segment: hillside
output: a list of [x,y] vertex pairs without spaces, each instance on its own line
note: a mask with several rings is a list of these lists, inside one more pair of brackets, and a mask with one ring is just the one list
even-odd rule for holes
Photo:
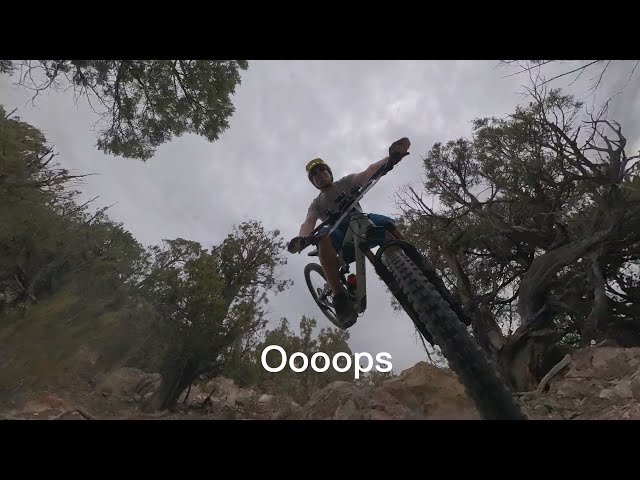
[[[78,154],[65,143],[61,159],[41,129],[0,107],[0,414],[9,419],[404,419],[476,419],[480,417],[453,372],[433,365],[441,361],[436,346],[423,343],[428,362],[420,362],[401,372],[372,372],[355,381],[349,367],[321,372],[300,365],[317,352],[354,361],[349,331],[324,327],[308,314],[322,315],[314,304],[305,316],[288,288],[301,281],[306,302],[311,302],[300,271],[283,269],[292,255],[282,231],[292,225],[281,198],[244,179],[245,169],[222,179],[205,163],[192,171],[169,161],[161,171],[178,185],[150,182],[164,194],[167,187],[180,201],[205,169],[216,180],[198,184],[204,199],[192,213],[201,242],[182,237],[196,233],[175,223],[185,209],[170,214],[162,202],[150,201],[135,215],[109,215],[120,197],[101,204],[99,189],[119,184],[123,176],[82,193],[82,179],[93,172],[76,171]],[[534,83],[527,102],[502,118],[474,117],[468,137],[445,139],[440,131],[431,147],[413,147],[409,161],[424,154],[413,166],[416,184],[398,189],[397,225],[401,234],[425,259],[422,270],[464,310],[473,339],[498,365],[531,419],[637,419],[640,387],[640,154],[636,154],[637,134],[601,113],[590,112],[576,95]],[[225,119],[231,112],[225,98],[234,88],[241,63],[43,61],[39,66],[53,78],[75,70],[73,83],[81,90],[102,83],[108,96],[134,94],[129,100],[119,99],[111,117],[118,129],[100,140],[103,152],[150,160],[169,132],[184,134],[192,97],[186,103],[165,90],[188,78],[194,93],[206,93],[209,114],[218,114],[212,125],[198,114],[194,121],[214,137],[226,129]],[[262,352],[269,345],[304,354],[275,376],[263,367]],[[145,197],[146,170],[127,184],[113,195],[127,196],[126,210]],[[169,239],[150,228],[146,246],[131,233],[147,230],[140,218],[153,213]],[[274,161],[251,173],[271,189],[273,185],[264,172],[283,174],[290,164]],[[412,342],[399,329],[377,336],[384,342]],[[404,282],[408,299],[424,296],[417,282]],[[434,335],[453,366],[455,355],[441,340],[457,335]],[[233,197],[256,205],[239,216]],[[248,155],[239,151],[227,151],[229,167]],[[121,137],[122,120],[130,126],[136,116],[142,123]],[[18,64],[0,60],[0,73],[12,72]],[[288,294],[283,308],[272,306],[271,297]],[[381,318],[382,313],[373,302],[364,315]],[[135,108],[153,104],[154,118]],[[235,196],[218,198],[222,185]],[[425,304],[420,316],[435,314]],[[211,90],[211,78],[224,83]],[[405,264],[394,275],[412,270]],[[368,277],[381,272],[367,267]],[[213,212],[214,206],[230,216]]]
[[[160,376],[129,368],[121,368],[77,386],[75,390],[45,391],[32,392],[10,408],[6,408],[0,415],[9,419],[166,419],[214,420],[219,419],[266,419],[401,420],[478,420],[479,416],[453,374],[449,371],[424,362],[419,363],[376,386],[367,386],[345,381],[336,381],[316,391],[305,404],[300,405],[285,396],[271,395],[254,388],[239,387],[231,380],[221,376],[205,381],[196,382],[190,389],[189,396],[182,395],[177,411],[146,412],[145,406],[160,384]],[[568,365],[558,373],[540,390],[519,395],[530,420],[609,420],[640,419],[640,348],[586,347],[574,352]]]

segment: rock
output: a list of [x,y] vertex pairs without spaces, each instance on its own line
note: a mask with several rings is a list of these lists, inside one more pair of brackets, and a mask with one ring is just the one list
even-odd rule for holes
[[251,404],[255,400],[256,392],[252,389],[238,389],[237,395],[235,399],[235,403],[240,406],[247,406]]
[[268,413],[272,414],[274,410],[274,403],[275,398],[273,395],[263,394],[258,398],[257,405],[257,412],[263,415]]
[[412,409],[419,411],[429,418],[448,419],[479,419],[480,417],[474,405],[466,393],[456,376],[452,371],[439,368],[426,362],[420,362],[414,366],[401,372],[399,376],[385,381],[380,388],[391,394],[404,405]]
[[614,397],[615,396],[614,392],[610,389],[602,389],[598,395],[599,398],[604,399],[610,399]]
[[71,410],[72,406],[65,400],[55,395],[48,393],[44,393],[42,394],[38,394],[27,402],[21,410],[23,413],[38,414],[45,412]]
[[313,394],[308,402],[298,411],[296,418],[312,420],[380,420],[403,419],[425,419],[424,415],[403,405],[387,391],[359,386],[349,382],[335,381]]
[[151,374],[138,369],[123,367],[108,373],[101,378],[97,385],[97,391],[104,396],[115,395],[122,398],[130,397],[135,393],[141,396],[145,393],[156,390],[159,386],[161,382],[161,377],[158,373]]
[[630,374],[636,370],[640,364],[640,347],[628,348],[623,348],[607,346],[590,348],[577,351],[573,356],[569,372],[568,371],[565,378],[586,378],[607,380],[620,379]]
[[262,409],[262,413],[268,413],[269,409],[267,405],[270,396],[261,395],[262,401],[262,407],[257,401],[258,394],[254,389],[238,387],[233,380],[222,376],[218,376],[209,380],[205,383],[199,383],[193,384],[188,398],[186,402],[184,401],[188,388],[179,398],[178,403],[193,408],[199,408],[203,406],[203,402],[208,399],[206,407],[208,411],[225,412],[232,412],[235,417],[238,413],[241,417],[244,411],[247,415],[254,414],[256,409],[258,410]]
[[192,397],[191,404],[199,406],[208,398],[208,394],[204,393],[199,393]]
[[599,375],[616,378],[620,378],[633,372],[637,368],[640,352],[640,348],[624,349],[626,348],[605,347],[607,348],[600,348],[595,350],[591,363],[597,371]]
[[335,410],[332,419],[336,420],[362,419],[362,412],[359,412],[353,399],[347,399],[346,403],[339,404]]
[[552,391],[559,397],[570,398],[582,398],[593,395],[594,390],[601,390],[604,386],[603,382],[581,378],[566,378],[557,382],[554,386]]
[[86,344],[80,347],[75,353],[72,358],[72,363],[75,371],[90,371],[96,364],[100,356],[98,351],[92,349]]
[[233,380],[222,376],[218,376],[207,383],[205,389],[208,393],[213,391],[212,397],[218,398],[227,396],[229,392],[234,391],[238,389]]
[[140,380],[134,389],[136,393],[142,397],[144,397],[149,393],[153,394],[159,389],[162,382],[162,378],[160,374],[156,373],[151,373],[153,374],[148,374]]
[[216,398],[221,399],[224,403],[230,407],[233,407],[236,403],[240,389],[239,387],[235,385],[234,381],[225,377],[219,376],[206,383],[205,389],[207,395],[213,391],[212,398]]
[[142,396],[137,393],[134,393],[133,396],[133,400],[136,402],[140,402],[142,400]]
[[[178,404],[188,406],[188,407],[198,405],[202,402],[207,395],[201,390],[199,385],[195,384],[190,387],[185,389],[178,399]],[[200,403],[197,399],[201,398]],[[186,396],[188,392],[188,397]],[[204,397],[201,396],[204,394]]]
[[613,386],[612,390],[619,398],[629,399],[633,398],[633,394],[630,386],[631,380],[620,380]]
[[632,380],[631,379],[629,387],[632,393],[633,398],[638,401],[640,401],[640,375]]
[[28,395],[26,403],[20,409],[13,409],[7,412],[0,413],[0,418],[19,419],[27,419],[31,418],[44,419],[52,419],[66,417],[65,413],[70,414],[75,408],[70,402],[56,395],[46,392],[37,392]]
[[539,404],[533,408],[534,413],[535,413],[538,415],[544,415],[548,414],[548,409],[545,405]]
[[601,420],[619,420],[621,419],[640,420],[640,404],[636,402],[631,402],[633,403],[624,406],[612,405],[604,409],[600,409],[587,417],[588,419]]

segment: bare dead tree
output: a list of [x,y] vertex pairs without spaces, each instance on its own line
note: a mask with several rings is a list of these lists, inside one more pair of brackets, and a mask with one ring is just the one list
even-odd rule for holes
[[[473,140],[460,139],[443,144],[436,143],[424,160],[427,179],[424,192],[408,186],[397,203],[403,211],[406,236],[426,252],[444,277],[449,278],[463,303],[472,313],[474,334],[483,348],[511,372],[512,382],[521,390],[533,385],[546,373],[546,365],[555,364],[563,353],[553,350],[568,333],[577,334],[585,343],[591,339],[612,336],[619,339],[632,332],[631,339],[640,332],[640,328],[624,301],[612,302],[605,292],[614,279],[627,286],[626,295],[633,297],[637,288],[634,282],[621,277],[620,270],[630,258],[637,262],[640,239],[635,231],[640,228],[640,197],[630,184],[636,174],[639,156],[628,152],[627,141],[619,124],[606,119],[603,111],[581,115],[583,104],[559,92],[531,70],[530,104],[505,119],[481,119],[476,121]],[[513,334],[505,335],[501,322],[508,322],[516,312],[519,321]],[[440,205],[436,210],[424,200],[425,193],[436,196]]]
[[[568,80],[567,87],[574,86],[581,78],[586,81],[584,92],[584,100],[591,98],[592,109],[596,110],[596,100],[602,86],[606,92],[601,101],[601,111],[599,115],[603,115],[607,110],[612,100],[622,94],[632,81],[637,82],[638,78],[635,74],[640,60],[581,60],[577,61],[555,60],[533,60],[525,61],[508,60],[499,62],[499,68],[516,70],[503,76],[503,78],[513,77],[518,75],[528,77],[534,83],[541,87],[556,85],[561,81]],[[533,75],[535,79],[531,79]]]

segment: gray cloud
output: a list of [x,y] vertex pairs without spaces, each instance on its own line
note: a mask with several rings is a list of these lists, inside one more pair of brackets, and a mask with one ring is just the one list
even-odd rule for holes
[[[523,98],[517,95],[524,77],[501,78],[508,72],[496,69],[496,61],[252,61],[234,98],[236,110],[228,129],[215,144],[189,134],[159,148],[155,157],[147,163],[104,155],[95,148],[96,133],[90,129],[95,117],[85,103],[75,106],[69,95],[52,93],[38,97],[35,110],[24,103],[30,98],[27,92],[14,89],[6,78],[0,78],[0,91],[5,109],[19,108],[19,116],[43,130],[59,152],[61,164],[78,172],[98,174],[85,180],[84,198],[100,195],[98,207],[118,202],[108,212],[146,245],[160,242],[164,238],[182,237],[197,240],[207,247],[222,240],[234,224],[250,219],[260,219],[267,229],[279,229],[286,240],[296,235],[311,200],[317,193],[305,177],[304,164],[318,155],[331,164],[337,177],[355,172],[386,156],[389,143],[405,135],[412,140],[412,154],[371,190],[361,204],[368,210],[394,216],[393,194],[400,185],[419,180],[422,173],[421,160],[433,143],[471,134],[471,120],[477,116],[508,115]],[[407,315],[393,312],[385,288],[369,268],[369,305],[364,317],[350,330],[353,351],[390,352],[396,372],[426,358]],[[331,326],[311,301],[302,273],[305,264],[312,260],[304,254],[292,256],[285,252],[289,261],[281,273],[296,282],[290,290],[273,298],[270,307],[274,322],[285,315],[296,327],[301,315],[316,317],[320,327]],[[612,108],[631,136],[637,140],[638,82],[632,82]]]

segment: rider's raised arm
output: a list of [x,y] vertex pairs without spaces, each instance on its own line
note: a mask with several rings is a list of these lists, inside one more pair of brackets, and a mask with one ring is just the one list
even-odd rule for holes
[[363,171],[359,173],[355,174],[353,179],[354,183],[361,186],[361,185],[365,184],[374,173],[389,160],[389,156],[388,156],[374,163],[369,166]]
[[393,142],[389,148],[389,156],[386,157],[372,164],[363,171],[354,175],[353,181],[357,184],[361,186],[367,182],[378,170],[381,167],[393,156],[393,164],[399,162],[404,156],[408,155],[408,148],[410,147],[411,143],[408,138],[404,137],[394,142]]
[[313,209],[309,209],[307,216],[305,220],[301,225],[299,233],[299,237],[306,237],[313,230],[318,219],[317,213]]

